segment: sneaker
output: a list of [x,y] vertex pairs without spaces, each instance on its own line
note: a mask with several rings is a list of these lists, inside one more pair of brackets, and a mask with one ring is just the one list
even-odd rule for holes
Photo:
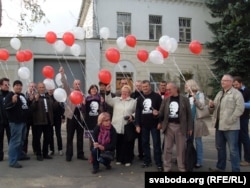
[[240,164],[240,166],[250,166],[250,163],[246,161],[241,161]]
[[125,163],[126,168],[127,167],[131,166],[131,163]]
[[121,162],[116,162],[116,165],[121,165]]
[[202,167],[202,165],[198,164],[197,165],[196,163],[195,168],[197,168],[197,169]]
[[59,150],[59,152],[58,152],[60,156],[63,156],[63,150]]
[[54,151],[51,151],[51,149],[48,153],[48,155],[54,155]]
[[80,156],[82,157],[77,157],[77,159],[83,160],[87,160],[89,159],[84,156]]
[[181,172],[186,172],[186,169],[181,168],[177,169]]
[[21,166],[20,164],[16,162],[15,164],[11,165],[9,165],[10,167],[15,168],[22,168],[22,164]]
[[212,172],[223,172],[225,171],[217,168],[209,168],[209,171]]
[[92,174],[96,174],[99,170],[97,169],[93,169]]
[[162,166],[158,166],[157,168],[158,172],[163,172],[163,167]]
[[147,163],[149,164],[144,163],[143,165],[142,163],[142,168],[146,168],[152,166],[152,163]]
[[43,161],[43,157],[40,155],[38,155],[37,158],[38,161]]

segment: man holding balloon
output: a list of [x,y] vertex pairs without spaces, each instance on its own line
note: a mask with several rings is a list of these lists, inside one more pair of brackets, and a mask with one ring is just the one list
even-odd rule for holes
[[64,113],[66,120],[67,139],[66,148],[66,161],[69,161],[68,162],[72,160],[73,152],[73,144],[74,134],[76,130],[77,138],[77,158],[82,160],[86,160],[88,159],[84,156],[83,145],[83,136],[84,130],[83,123],[84,119],[83,115],[84,111],[84,98],[83,93],[82,93],[80,88],[81,82],[80,80],[74,80],[73,82],[73,86],[72,90],[69,86],[65,77],[64,71],[63,67],[60,67],[59,72],[60,74],[61,72],[61,79],[62,85],[67,94],[68,98],[66,102],[65,113]]

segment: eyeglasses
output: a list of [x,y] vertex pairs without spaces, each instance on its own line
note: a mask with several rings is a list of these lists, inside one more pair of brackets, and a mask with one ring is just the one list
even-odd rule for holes
[[4,84],[4,86],[9,87],[11,85],[9,84]]

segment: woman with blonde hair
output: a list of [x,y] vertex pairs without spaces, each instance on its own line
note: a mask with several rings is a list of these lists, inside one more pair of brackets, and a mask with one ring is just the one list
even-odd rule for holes
[[112,123],[114,126],[117,132],[116,158],[116,164],[118,165],[123,164],[128,167],[131,165],[134,157],[134,144],[136,136],[134,121],[134,115],[136,107],[136,100],[130,97],[132,91],[130,86],[128,85],[124,85],[121,89],[121,96],[112,98],[111,94],[110,93],[110,86],[109,84],[106,88],[106,103],[113,107],[113,112]]
[[92,173],[95,174],[99,171],[99,163],[102,163],[106,168],[107,169],[111,169],[111,159],[108,159],[101,156],[101,154],[105,151],[115,152],[117,134],[115,129],[111,123],[110,114],[107,112],[103,112],[99,114],[97,122],[98,122],[98,126],[95,127],[93,134],[92,156],[93,158],[93,169]]
[[185,89],[186,95],[189,99],[191,107],[192,112],[192,116],[194,127],[194,134],[195,144],[197,155],[197,161],[195,167],[198,168],[202,167],[203,163],[203,149],[202,136],[207,136],[209,133],[207,126],[204,121],[204,118],[198,118],[197,115],[197,111],[199,110],[203,110],[205,107],[205,98],[204,93],[200,91],[200,88],[196,81],[192,79],[188,80],[187,80],[185,84]]

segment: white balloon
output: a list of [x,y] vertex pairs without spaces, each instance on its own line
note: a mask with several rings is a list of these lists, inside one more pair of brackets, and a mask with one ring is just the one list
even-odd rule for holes
[[13,49],[18,50],[20,49],[21,45],[21,43],[19,39],[17,38],[13,38],[10,40],[10,44]]
[[61,40],[57,40],[53,45],[54,49],[58,52],[60,53],[64,51],[66,48],[66,47],[65,43]]
[[164,59],[162,53],[161,52],[157,50],[152,50],[154,51],[151,51],[149,55],[149,59],[152,63],[157,64],[163,64],[164,63]]
[[30,70],[26,67],[20,67],[18,70],[18,76],[22,79],[28,79],[30,76]]
[[83,28],[81,27],[75,27],[73,28],[73,32],[74,34],[76,39],[83,40],[85,35],[85,32]]
[[171,44],[171,47],[170,52],[173,53],[175,52],[178,46],[178,44],[175,38],[170,38],[169,40]]
[[126,46],[126,39],[124,37],[120,37],[118,38],[117,38],[116,42],[118,47],[121,49],[124,49]]
[[70,48],[71,54],[75,56],[79,56],[81,52],[81,48],[80,45],[76,44],[73,44]]
[[103,39],[101,38],[105,39],[108,39],[110,35],[110,33],[109,28],[105,27],[102,27],[100,30],[100,38]]
[[167,41],[169,40],[169,36],[165,35],[161,37],[160,36],[159,42],[159,46],[166,51],[168,51],[167,48]]
[[55,84],[53,79],[45,78],[47,79],[44,79],[43,83],[44,83],[47,90],[50,90],[55,89]]
[[[61,77],[61,73],[57,73],[56,78],[55,76],[55,81],[58,87],[62,86]],[[65,79],[67,79],[67,77],[64,73]]]
[[67,98],[67,95],[65,90],[61,88],[58,88],[54,90],[53,95],[55,99],[59,102],[65,102]]

